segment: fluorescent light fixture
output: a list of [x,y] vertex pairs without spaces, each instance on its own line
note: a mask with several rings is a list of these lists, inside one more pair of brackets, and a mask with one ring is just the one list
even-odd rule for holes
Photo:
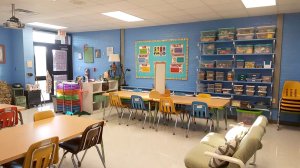
[[59,30],[60,29],[64,29],[68,27],[66,27],[60,26],[43,23],[37,22],[33,22],[31,23],[26,23],[29,25],[33,26],[46,28]]
[[260,7],[275,6],[276,4],[276,0],[242,0],[243,3],[246,8],[253,8]]
[[121,11],[116,11],[112,12],[102,13],[104,15],[118,19],[124,21],[130,22],[143,21],[143,19],[137,17],[123,12]]

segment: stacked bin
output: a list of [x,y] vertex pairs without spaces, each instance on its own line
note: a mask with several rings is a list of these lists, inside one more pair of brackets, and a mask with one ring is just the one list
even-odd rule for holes
[[237,31],[237,39],[240,40],[250,40],[254,38],[254,34],[255,28],[253,27],[249,27],[245,28],[238,28]]
[[234,40],[235,34],[235,28],[221,28],[217,31],[219,32],[218,37],[218,39],[222,41],[225,40]]
[[211,42],[215,41],[217,32],[216,30],[210,30],[208,31],[201,31],[201,39],[199,39],[203,42]]
[[57,85],[57,111],[61,111],[68,114],[73,114],[77,112],[80,112],[80,101],[79,96],[80,88],[79,84],[71,82],[64,82]]
[[257,39],[271,39],[275,37],[275,34],[276,26],[274,25],[270,26],[263,26],[257,27],[257,30],[256,35]]

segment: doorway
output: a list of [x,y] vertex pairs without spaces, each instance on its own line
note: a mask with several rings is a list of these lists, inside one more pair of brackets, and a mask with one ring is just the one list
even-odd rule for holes
[[[41,93],[41,101],[47,102],[51,101],[51,95],[56,95],[56,84],[62,81],[73,80],[72,53],[70,45],[56,44],[51,44],[38,42],[34,42],[34,50],[35,66],[36,82],[40,85]],[[46,92],[47,83],[46,79],[47,71],[48,71],[52,79],[52,84],[51,93]]]

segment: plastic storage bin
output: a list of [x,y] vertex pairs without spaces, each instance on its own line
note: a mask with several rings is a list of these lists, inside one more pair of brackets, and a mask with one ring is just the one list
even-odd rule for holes
[[214,54],[215,48],[215,44],[206,44],[204,45],[203,46],[203,54],[210,55]]
[[263,80],[261,79],[256,79],[250,78],[246,78],[246,81],[249,82],[261,82]]
[[245,62],[245,68],[255,68],[255,62],[250,61],[246,61],[248,62]]
[[246,90],[249,91],[255,91],[255,86],[251,85],[246,85]]
[[202,61],[200,65],[201,65],[201,68],[214,68],[215,61]]
[[276,28],[276,26],[275,25],[271,25],[269,26],[261,26],[257,27],[257,33],[274,32],[275,32]]
[[222,93],[222,88],[215,88],[215,93]]
[[201,39],[201,42],[214,42],[216,38],[215,36],[207,36],[205,37],[201,37],[200,41]]
[[254,33],[255,29],[254,27],[246,27],[244,28],[237,28],[236,31],[237,29],[237,34],[247,34]]
[[229,28],[220,28],[218,29],[219,33],[219,35],[226,35],[231,34],[235,34],[235,28],[233,27]]
[[207,88],[210,89],[215,87],[215,84],[207,84]]
[[233,81],[233,72],[231,71],[227,73],[227,81]]
[[215,83],[214,86],[215,90],[216,88],[221,89],[222,89],[222,85],[223,87],[222,83]]
[[261,75],[260,73],[248,73],[247,76],[248,78],[255,79],[259,79]]
[[242,95],[243,94],[243,90],[240,90],[234,89],[234,93],[237,95]]
[[243,122],[243,123],[248,125],[252,125],[258,116],[262,114],[262,111],[258,111],[248,110],[237,109],[236,112],[237,110],[237,122]]
[[266,82],[267,83],[272,81],[272,76],[262,76],[262,82]]
[[233,89],[230,88],[223,88],[222,90],[223,94],[231,94],[231,90]]
[[232,61],[230,60],[217,60],[216,63],[216,67],[219,68],[232,68]]
[[243,90],[243,85],[234,85],[234,90]]
[[236,68],[244,68],[244,62],[245,64],[244,60],[237,60],[236,63]]
[[214,93],[214,88],[207,88],[207,92],[212,93]]
[[272,44],[258,44],[254,46],[254,53],[257,54],[264,54],[273,53],[273,49]]
[[199,80],[205,80],[206,75],[205,71],[200,71],[199,74]]
[[271,39],[275,37],[275,32],[267,32],[265,33],[256,33],[257,40],[258,39]]
[[258,91],[257,94],[258,92],[258,96],[264,97],[268,94],[267,93],[266,91]]
[[215,77],[214,71],[207,71],[206,76],[208,81],[209,80],[210,81],[214,80],[214,75]]
[[224,80],[224,76],[216,76],[216,80],[219,81],[223,81]]
[[233,53],[232,48],[228,48],[230,47],[226,48],[217,48],[217,54],[221,54],[219,55],[226,54],[232,54]]
[[246,90],[246,95],[249,96],[253,96],[255,92],[255,91],[250,90]]
[[215,30],[209,30],[207,31],[201,31],[201,37],[205,37],[209,36],[210,37],[214,37],[212,36],[216,37],[217,31]]
[[258,91],[265,91],[266,93],[267,89],[267,86],[258,86]]
[[237,45],[236,48],[236,54],[253,54],[253,45]]
[[238,77],[238,81],[246,81],[246,75],[244,74],[239,74]]
[[264,61],[264,68],[271,68],[272,66],[272,61]]
[[225,40],[234,40],[234,34],[220,35],[219,33],[218,38],[218,39],[222,41]]
[[250,33],[248,34],[237,34],[237,39],[240,40],[250,40],[254,38],[254,33]]

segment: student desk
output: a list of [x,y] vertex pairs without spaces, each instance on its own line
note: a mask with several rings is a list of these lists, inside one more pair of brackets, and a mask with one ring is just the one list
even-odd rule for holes
[[23,123],[23,119],[21,111],[26,109],[24,108],[26,107],[12,105],[8,104],[0,104],[0,109],[4,108],[17,107],[18,114],[19,116],[19,120],[21,123],[22,125]]
[[[171,95],[171,97],[173,100],[174,104],[189,105],[191,105],[193,101],[199,101],[207,103],[210,108],[214,109],[214,113],[216,113],[217,127],[218,130],[219,126],[219,114],[217,111],[218,109],[223,108],[230,104],[230,99],[214,98],[201,98],[189,96],[185,96]],[[117,93],[121,99],[130,99],[131,95],[136,95],[140,96],[146,101],[150,101],[159,102],[159,99],[153,99],[149,97],[149,93],[140,92],[126,91],[118,91],[114,93]],[[226,117],[225,120],[226,130],[227,128],[227,114],[224,116]],[[110,94],[106,93],[103,95],[107,96]]]
[[59,136],[59,143],[73,138],[82,134],[86,127],[101,121],[93,119],[73,116],[62,115],[64,116],[59,116],[30,123],[13,127],[5,128],[0,130],[0,165],[20,158],[24,157],[30,145],[38,141],[49,138],[55,136]]

